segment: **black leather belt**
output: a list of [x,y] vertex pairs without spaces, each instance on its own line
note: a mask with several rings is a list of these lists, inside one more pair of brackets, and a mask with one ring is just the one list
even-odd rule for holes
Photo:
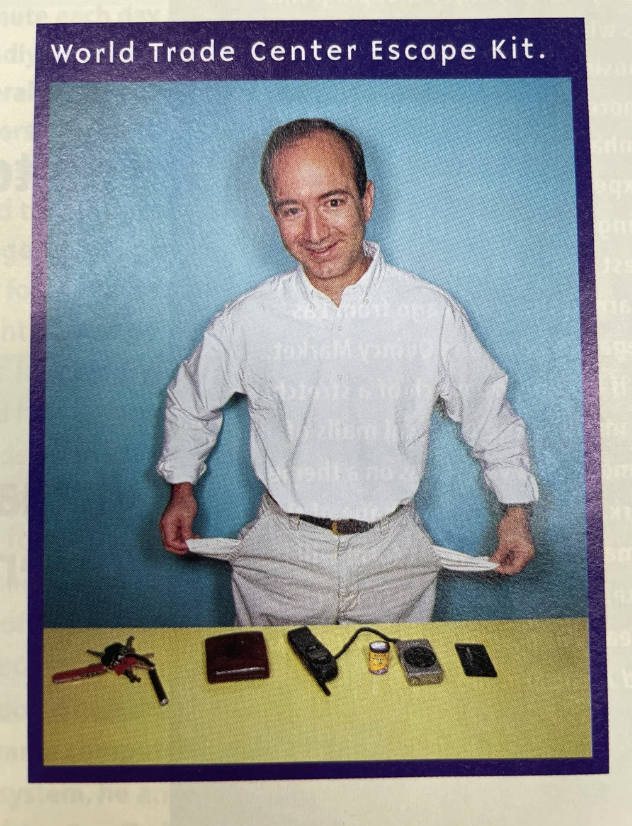
[[[300,514],[291,514],[294,516],[298,516],[300,520],[304,521],[322,528],[329,530],[336,535],[348,535],[367,532],[376,526],[381,520],[377,522],[368,522],[352,519],[336,520]],[[389,516],[392,516],[400,510],[403,505],[399,505]]]
[[323,528],[330,530],[334,535],[348,535],[366,532],[372,529],[378,522],[371,523],[353,519],[338,520],[334,520],[306,515],[297,515],[301,520],[317,526]]

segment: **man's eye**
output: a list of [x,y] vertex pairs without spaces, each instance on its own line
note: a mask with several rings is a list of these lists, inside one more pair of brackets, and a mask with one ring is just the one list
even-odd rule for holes
[[342,200],[338,198],[333,198],[328,201],[328,203],[329,207],[334,208],[338,207],[342,204]]
[[282,209],[282,217],[293,217],[299,214],[299,209],[296,207],[286,207]]

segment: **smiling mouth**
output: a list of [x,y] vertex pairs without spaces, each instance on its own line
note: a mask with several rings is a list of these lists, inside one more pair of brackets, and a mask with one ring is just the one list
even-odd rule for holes
[[327,254],[336,247],[338,242],[336,241],[323,248],[314,248],[306,247],[306,251],[307,251],[309,255],[315,258],[321,258],[326,257]]

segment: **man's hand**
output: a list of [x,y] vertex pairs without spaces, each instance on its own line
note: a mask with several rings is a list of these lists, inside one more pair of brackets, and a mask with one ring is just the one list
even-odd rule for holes
[[509,507],[499,522],[498,527],[498,544],[495,554],[490,557],[491,561],[500,563],[495,572],[510,575],[520,572],[534,556],[535,552],[530,530],[527,511],[520,507]]
[[193,535],[192,530],[193,521],[197,513],[197,504],[193,492],[193,486],[189,483],[179,483],[173,485],[170,500],[162,516],[159,526],[164,547],[170,552],[181,555],[187,553],[188,549],[185,540],[198,537]]

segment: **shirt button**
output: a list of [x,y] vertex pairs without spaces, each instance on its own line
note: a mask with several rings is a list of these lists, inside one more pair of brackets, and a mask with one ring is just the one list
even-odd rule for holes
[[338,329],[338,331],[342,331],[343,327],[341,326],[339,326]]
[[342,380],[343,379],[343,375],[342,374],[338,374],[338,380]]

